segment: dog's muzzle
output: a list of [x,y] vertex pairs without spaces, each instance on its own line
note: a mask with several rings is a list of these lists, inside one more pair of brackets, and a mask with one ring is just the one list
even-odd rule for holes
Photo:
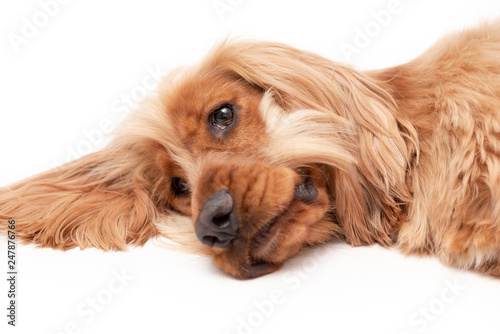
[[[226,190],[222,190],[217,192],[207,199],[203,205],[195,224],[195,232],[197,237],[201,243],[209,247],[215,246],[221,248],[226,248],[238,235],[239,222],[237,216],[233,199],[230,193]],[[310,178],[306,178],[305,183],[298,185],[295,189],[294,198],[305,202],[309,202],[315,199],[318,195],[318,191],[312,184]]]

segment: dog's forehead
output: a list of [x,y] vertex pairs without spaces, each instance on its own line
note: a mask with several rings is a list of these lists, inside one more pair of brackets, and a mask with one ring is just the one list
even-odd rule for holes
[[164,99],[167,110],[172,117],[182,118],[189,117],[195,114],[203,114],[215,104],[221,101],[231,101],[240,98],[245,94],[243,85],[237,80],[227,77],[222,77],[215,74],[195,72],[193,73],[186,73],[174,86],[169,88]]

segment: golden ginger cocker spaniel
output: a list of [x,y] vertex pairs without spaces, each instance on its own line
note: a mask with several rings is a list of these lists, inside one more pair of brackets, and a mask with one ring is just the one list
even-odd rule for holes
[[378,244],[397,248],[406,254],[433,254],[449,265],[500,277],[500,26],[498,22],[448,36],[410,63],[383,70],[360,72],[314,54],[276,43],[241,41],[226,41],[220,44],[197,66],[177,71],[165,78],[156,96],[149,99],[121,125],[110,144],[103,149],[55,169],[0,189],[0,228],[5,232],[11,219],[15,219],[17,237],[44,247],[62,249],[95,247],[107,250],[123,250],[128,244],[142,245],[151,237],[165,236],[193,251],[211,256],[215,265],[237,278],[254,278],[274,271],[303,248],[339,239],[355,246]]

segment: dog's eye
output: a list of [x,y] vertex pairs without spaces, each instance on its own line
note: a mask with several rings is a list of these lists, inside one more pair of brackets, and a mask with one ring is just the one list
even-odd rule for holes
[[225,104],[220,107],[214,111],[210,114],[210,121],[211,125],[217,127],[221,129],[225,129],[226,128],[233,123],[234,115],[234,111],[232,106],[228,104]]
[[172,180],[172,188],[175,194],[178,196],[186,195],[190,193],[190,188],[187,182],[178,177],[174,177]]

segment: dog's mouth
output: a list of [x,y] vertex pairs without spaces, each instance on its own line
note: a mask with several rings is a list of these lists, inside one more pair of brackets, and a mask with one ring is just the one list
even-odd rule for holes
[[251,238],[248,255],[248,260],[249,264],[253,265],[265,263],[266,261],[265,259],[268,254],[272,253],[275,246],[275,238],[279,231],[280,227],[283,223],[280,219],[284,216],[284,212],[276,217],[259,229],[255,235]]
[[[272,219],[258,230],[251,239],[249,249],[247,261],[251,265],[264,264],[262,263],[273,262],[265,259],[274,253],[274,251],[277,246],[276,237],[279,234],[280,230],[285,224],[290,223],[290,217],[286,217],[290,210],[287,208]],[[306,203],[313,201],[318,195],[318,191],[312,184],[311,178],[308,175],[304,177],[304,182],[296,186],[293,201],[299,201]],[[288,206],[292,205],[293,202]]]
[[[274,256],[279,245],[279,238],[281,230],[288,224],[292,224],[292,219],[289,215],[292,202],[289,207],[265,224],[251,237],[248,249],[247,263],[251,269],[250,271],[252,274],[254,270],[260,271],[264,269],[273,271],[281,267],[282,261],[273,260]],[[303,183],[296,187],[293,201],[299,201],[304,203],[308,203],[314,200],[318,195],[318,190],[313,186],[309,177],[306,177]]]

